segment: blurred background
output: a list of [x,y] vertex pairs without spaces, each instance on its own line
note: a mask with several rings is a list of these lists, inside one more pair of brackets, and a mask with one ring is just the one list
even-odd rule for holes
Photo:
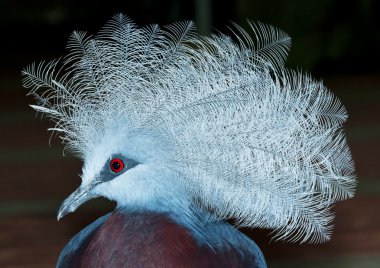
[[47,119],[42,119],[27,105],[33,102],[21,85],[21,69],[34,61],[49,60],[64,55],[66,41],[72,30],[84,30],[94,34],[115,13],[123,12],[140,25],[156,23],[165,24],[180,20],[195,20],[200,33],[208,34],[216,29],[229,34],[227,26],[233,21],[246,26],[245,22],[247,18],[268,23],[284,30],[292,37],[293,43],[287,67],[304,69],[318,79],[323,79],[325,83],[344,103],[350,116],[346,126],[348,139],[356,165],[359,183],[356,196],[352,199],[338,203],[334,208],[336,216],[333,238],[330,242],[319,245],[301,245],[271,241],[268,230],[243,230],[259,244],[270,267],[380,267],[380,173],[379,169],[380,133],[380,1],[372,0],[341,1],[323,0],[306,1],[298,0],[236,0],[232,1],[202,0],[154,0],[62,1],[56,0],[34,1],[0,0],[0,136],[0,267],[53,267],[63,246],[71,237],[85,226],[114,207],[112,202],[100,199],[92,201],[82,206],[77,213],[69,215],[59,222],[56,221],[56,213],[61,201],[80,184],[81,161],[70,156],[63,157],[63,147],[58,139],[45,130],[52,126]]

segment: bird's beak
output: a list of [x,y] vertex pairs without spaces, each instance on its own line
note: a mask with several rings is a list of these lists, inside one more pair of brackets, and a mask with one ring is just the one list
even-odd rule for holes
[[95,180],[95,181],[89,184],[84,186],[82,185],[75,190],[71,195],[67,197],[61,205],[58,212],[57,217],[58,222],[62,217],[63,217],[68,214],[75,211],[80,205],[93,198],[98,197],[98,195],[93,193],[92,189],[101,182],[97,180]]

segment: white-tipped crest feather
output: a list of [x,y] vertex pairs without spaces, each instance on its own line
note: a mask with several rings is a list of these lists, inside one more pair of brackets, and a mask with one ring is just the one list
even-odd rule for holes
[[68,45],[70,52],[65,59],[28,67],[24,71],[24,84],[37,99],[37,105],[32,106],[36,111],[48,114],[57,125],[52,130],[59,131],[68,148],[85,157],[106,133],[114,131],[125,131],[125,138],[146,140],[148,148],[140,148],[144,152],[149,151],[157,165],[170,174],[177,174],[190,198],[204,209],[210,209],[219,219],[234,217],[240,226],[271,228],[277,231],[276,238],[297,241],[321,242],[329,239],[332,214],[329,209],[334,202],[354,196],[355,180],[353,163],[341,128],[347,116],[344,107],[322,84],[301,73],[285,69],[284,64],[290,45],[290,38],[283,32],[265,24],[250,22],[254,38],[235,24],[237,44],[228,36],[221,34],[206,37],[197,35],[191,22],[176,23],[163,28],[156,25],[140,28],[123,15],[117,15],[94,37],[88,37],[82,32],[73,32]]

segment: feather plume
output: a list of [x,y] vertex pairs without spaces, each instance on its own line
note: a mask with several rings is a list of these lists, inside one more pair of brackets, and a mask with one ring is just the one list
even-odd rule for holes
[[51,129],[59,132],[66,146],[84,158],[109,127],[115,128],[114,118],[121,118],[125,128],[132,129],[133,135],[155,141],[149,145],[150,152],[158,154],[157,161],[165,169],[175,172],[199,207],[212,211],[219,219],[236,218],[238,226],[244,226],[275,229],[277,240],[322,242],[330,239],[332,215],[330,208],[334,202],[352,197],[356,188],[353,162],[342,128],[347,116],[345,108],[321,82],[313,80],[310,76],[284,67],[291,40],[284,32],[262,23],[249,22],[251,35],[235,24],[233,32],[239,42],[234,42],[231,37],[220,33],[206,37],[197,35],[192,22],[181,22],[161,28],[157,24],[140,28],[124,15],[120,14],[112,18],[96,36],[90,38],[83,32],[74,32],[69,39],[68,48],[70,52],[64,59],[30,66],[23,71],[24,85],[37,100],[37,104],[31,107],[47,115],[57,124]]

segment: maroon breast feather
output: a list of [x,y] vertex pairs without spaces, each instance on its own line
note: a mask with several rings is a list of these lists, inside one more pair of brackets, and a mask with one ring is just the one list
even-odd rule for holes
[[248,249],[244,255],[244,249],[237,250],[232,247],[227,247],[223,249],[215,249],[206,244],[200,244],[191,234],[188,230],[170,219],[167,215],[156,213],[138,213],[122,214],[115,211],[94,234],[71,256],[70,267],[142,267],[140,268],[156,267],[254,267],[255,259],[248,253]]

